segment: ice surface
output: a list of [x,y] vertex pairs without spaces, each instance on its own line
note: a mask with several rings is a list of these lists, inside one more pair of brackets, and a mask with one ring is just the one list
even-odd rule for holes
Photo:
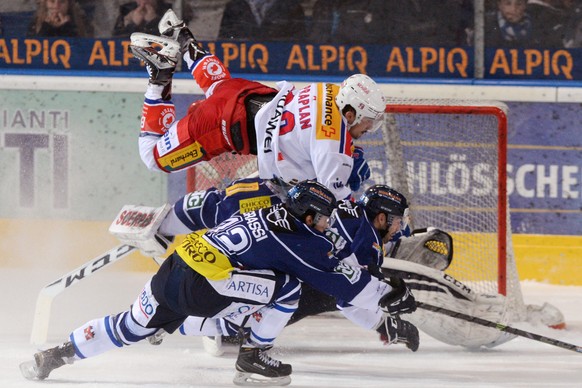
[[[402,345],[386,347],[379,342],[375,333],[358,328],[345,319],[332,314],[325,317],[311,317],[287,328],[277,342],[274,356],[293,365],[292,387],[424,387],[582,387],[582,354],[520,337],[496,348],[473,352],[441,343],[421,333],[421,344],[418,353],[412,353]],[[0,289],[4,298],[0,326],[0,387],[64,387],[81,386],[85,388],[100,387],[232,387],[236,354],[233,350],[219,359],[204,353],[200,337],[168,336],[160,346],[153,346],[146,342],[120,349],[55,370],[45,382],[26,381],[21,375],[17,365],[31,358],[36,349],[29,341],[36,296],[42,287],[67,271],[41,271],[5,268],[0,270]],[[53,346],[65,340],[70,331],[91,319],[126,309],[134,300],[149,277],[148,273],[119,272],[113,269],[107,269],[85,280],[57,297],[53,303],[49,342],[45,347]],[[582,346],[582,287],[548,285],[524,281],[523,286],[526,303],[551,302],[564,313],[569,328],[561,331],[521,324],[517,327]]]

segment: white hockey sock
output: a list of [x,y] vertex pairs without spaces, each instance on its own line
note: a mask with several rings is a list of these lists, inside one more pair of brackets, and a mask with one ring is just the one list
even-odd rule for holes
[[165,87],[166,86],[160,85],[148,84],[145,95],[145,98],[151,100],[161,100],[162,98],[163,91]]
[[80,327],[76,329],[71,333],[70,338],[75,347],[78,358],[86,358],[98,355],[117,347],[121,347],[135,343],[145,338],[154,333],[156,329],[145,328],[135,323],[131,318],[129,312],[124,312],[114,316],[108,316],[92,320]]
[[206,318],[190,316],[183,322],[178,331],[183,335],[190,336],[217,336],[222,335],[222,331],[219,326],[219,319],[213,318]]

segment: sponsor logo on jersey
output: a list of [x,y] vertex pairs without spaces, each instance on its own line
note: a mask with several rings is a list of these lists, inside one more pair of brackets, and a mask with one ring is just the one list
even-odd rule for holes
[[153,296],[149,289],[144,289],[141,294],[139,298],[139,307],[141,312],[142,312],[146,319],[150,318],[156,312],[157,303],[154,298],[152,301]]
[[206,229],[188,234],[180,246],[176,247],[176,251],[180,257],[187,265],[206,278],[212,280],[220,280],[228,278],[231,271],[234,269],[229,259],[225,255],[203,238]]
[[285,104],[288,92],[281,97],[278,101],[275,111],[272,117],[268,120],[265,135],[263,142],[263,152],[268,153],[272,152],[272,143],[273,135],[277,128],[278,128]]
[[[160,152],[159,155],[158,162],[163,169],[167,171],[172,171],[181,169],[198,162],[203,159],[204,153],[198,141],[181,149],[172,152],[164,156]],[[158,152],[161,144],[158,141]]]
[[241,294],[249,294],[257,296],[265,297],[266,298],[270,298],[269,288],[264,286],[263,284],[247,281],[237,280],[239,281],[232,281],[228,284],[227,288],[231,291],[235,291]]
[[258,191],[259,189],[259,183],[257,182],[249,182],[247,183],[243,182],[239,182],[241,183],[236,183],[230,186],[225,189],[226,195],[227,196],[231,196],[237,193],[244,192],[249,192]]
[[316,140],[329,140],[342,141],[343,135],[342,125],[343,125],[341,112],[339,110],[335,102],[335,97],[339,90],[339,86],[332,84],[318,84],[318,95],[323,97],[319,102],[317,110]]
[[269,207],[272,205],[270,196],[261,196],[245,199],[239,200],[239,211],[243,214],[256,210]]

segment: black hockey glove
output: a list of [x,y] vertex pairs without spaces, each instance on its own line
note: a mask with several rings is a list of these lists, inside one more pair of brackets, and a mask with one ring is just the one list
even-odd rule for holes
[[394,288],[390,292],[382,297],[379,302],[379,305],[382,311],[392,316],[402,314],[411,313],[416,310],[416,301],[410,290],[402,279],[393,277],[387,282]]
[[386,345],[398,343],[404,343],[409,350],[415,352],[419,349],[419,333],[417,328],[412,324],[397,317],[395,318],[388,316],[385,319],[376,330],[380,335],[380,340]]

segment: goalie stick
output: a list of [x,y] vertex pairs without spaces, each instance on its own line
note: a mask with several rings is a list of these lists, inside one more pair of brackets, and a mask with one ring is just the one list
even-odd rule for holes
[[31,337],[31,343],[35,345],[44,344],[47,340],[51,308],[54,298],[62,292],[98,271],[122,259],[137,249],[134,247],[126,244],[122,244],[113,248],[106,252],[96,257],[45,286],[40,292],[37,299],[33,322]]
[[458,312],[435,306],[422,302],[417,302],[417,307],[427,310],[443,314],[452,317],[495,329],[515,335],[541,342],[575,352],[582,353],[582,346],[579,346],[548,337],[540,335],[523,330],[508,326],[503,324],[490,321]]

